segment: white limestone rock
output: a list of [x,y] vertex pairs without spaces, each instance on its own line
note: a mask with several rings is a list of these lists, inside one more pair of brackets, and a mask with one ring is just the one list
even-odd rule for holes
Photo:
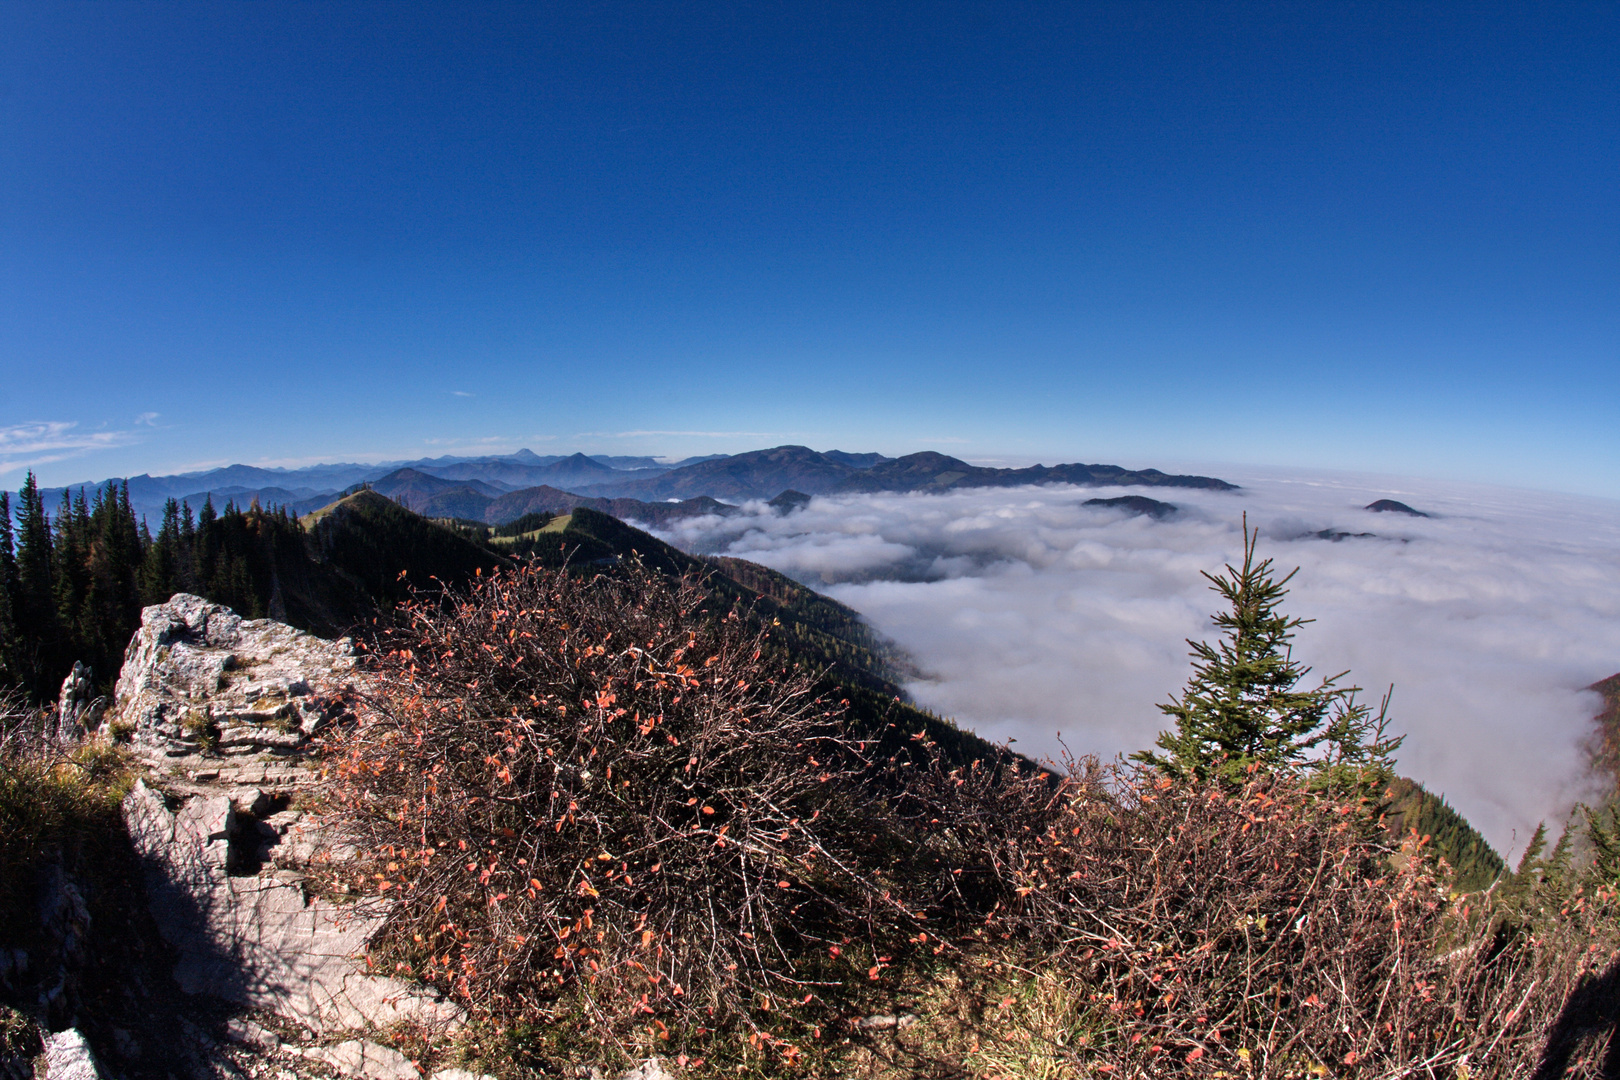
[[322,1062],[341,1074],[368,1080],[419,1080],[420,1075],[412,1063],[396,1050],[377,1043],[364,1040],[349,1040],[329,1046],[307,1048],[300,1052],[306,1057]]
[[296,754],[312,733],[342,711],[342,698],[358,681],[349,640],[328,641],[271,620],[244,620],[229,609],[190,594],[177,594],[165,603],[143,609],[141,625],[127,649],[115,693],[116,716],[134,728],[136,745],[151,759],[185,757],[198,753],[210,742],[224,752]]
[[45,1038],[45,1067],[44,1072],[46,1080],[103,1080],[103,1073],[95,1056],[82,1034],[76,1028],[70,1028]]
[[398,980],[362,973],[356,959],[386,917],[386,906],[375,902],[341,905],[306,898],[300,886],[269,876],[231,877],[220,851],[234,811],[227,796],[195,797],[172,814],[161,796],[139,780],[124,802],[125,825],[144,866],[152,913],[162,936],[178,954],[175,977],[184,993],[210,995],[247,1006],[268,1009],[320,1032],[409,1021],[437,1027],[458,1026],[465,1018],[459,1006],[433,998]]
[[479,1074],[459,1068],[450,1068],[437,1071],[430,1076],[429,1080],[495,1080],[497,1079],[486,1074]]

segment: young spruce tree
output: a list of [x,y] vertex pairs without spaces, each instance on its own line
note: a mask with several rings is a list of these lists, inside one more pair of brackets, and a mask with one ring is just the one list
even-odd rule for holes
[[1213,623],[1224,633],[1216,645],[1192,641],[1193,673],[1181,696],[1159,707],[1176,722],[1175,730],[1160,732],[1156,748],[1132,756],[1172,776],[1242,783],[1253,771],[1299,771],[1315,786],[1349,794],[1378,796],[1393,776],[1393,755],[1403,739],[1387,735],[1387,695],[1378,713],[1356,700],[1360,687],[1338,685],[1347,672],[1322,680],[1314,689],[1300,686],[1310,669],[1293,660],[1290,645],[1295,629],[1312,621],[1285,615],[1279,610],[1295,571],[1277,579],[1270,559],[1257,561],[1258,528],[1251,532],[1244,517],[1244,564],[1219,575],[1204,575],[1230,608],[1213,616]]

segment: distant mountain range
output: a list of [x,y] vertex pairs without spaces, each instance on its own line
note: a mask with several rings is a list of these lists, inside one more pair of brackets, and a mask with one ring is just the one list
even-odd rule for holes
[[[893,459],[877,453],[820,452],[792,445],[731,455],[715,455],[662,464],[650,457],[540,456],[526,449],[510,455],[469,458],[445,457],[374,465],[324,464],[295,469],[270,469],[241,465],[159,478],[143,474],[126,480],[136,513],[155,519],[169,497],[198,508],[205,501],[285,506],[297,514],[308,513],[363,485],[425,516],[502,524],[532,512],[564,513],[583,507],[657,526],[674,517],[731,511],[736,503],[752,499],[800,501],[815,495],[923,492],[1050,483],[1086,486],[1146,486],[1232,490],[1236,486],[1215,478],[1100,465],[1068,464],[1012,469],[980,467],[936,452],[921,452]],[[44,491],[48,506],[54,510],[63,493],[106,486],[104,481]]]

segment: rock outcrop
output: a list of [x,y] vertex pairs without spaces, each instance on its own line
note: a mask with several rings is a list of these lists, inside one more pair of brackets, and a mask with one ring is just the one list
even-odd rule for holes
[[62,684],[56,711],[56,739],[61,742],[70,742],[97,728],[107,707],[106,699],[95,695],[91,668],[76,661],[71,671]]
[[48,1080],[102,1080],[103,1074],[95,1055],[82,1034],[76,1028],[68,1028],[45,1039],[45,1074]]
[[327,641],[269,620],[243,620],[228,609],[183,593],[145,611],[118,681],[116,722],[132,729],[137,752],[154,771],[152,784],[140,780],[124,801],[125,824],[143,866],[154,921],[178,957],[174,973],[179,989],[278,1014],[318,1033],[411,1021],[441,1027],[461,1023],[462,1010],[393,979],[367,974],[356,960],[386,916],[386,908],[373,902],[337,904],[305,894],[303,868],[312,860],[340,860],[351,851],[319,821],[290,805],[316,777],[308,761],[314,735],[344,712],[360,685],[349,643]]
[[229,609],[188,594],[178,594],[166,603],[145,609],[140,626],[127,651],[115,692],[116,721],[132,728],[136,750],[149,765],[167,774],[189,768],[215,774],[192,778],[209,781],[295,785],[306,778],[292,768],[314,734],[342,713],[355,684],[354,658],[348,640],[327,641],[272,620],[244,620]]

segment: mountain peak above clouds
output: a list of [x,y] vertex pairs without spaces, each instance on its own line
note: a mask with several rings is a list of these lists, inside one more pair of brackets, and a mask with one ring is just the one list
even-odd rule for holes
[[1425,512],[1419,511],[1399,501],[1385,498],[1377,500],[1367,505],[1364,509],[1373,512],[1390,512],[1403,514],[1416,517],[1430,517],[1431,515]]

